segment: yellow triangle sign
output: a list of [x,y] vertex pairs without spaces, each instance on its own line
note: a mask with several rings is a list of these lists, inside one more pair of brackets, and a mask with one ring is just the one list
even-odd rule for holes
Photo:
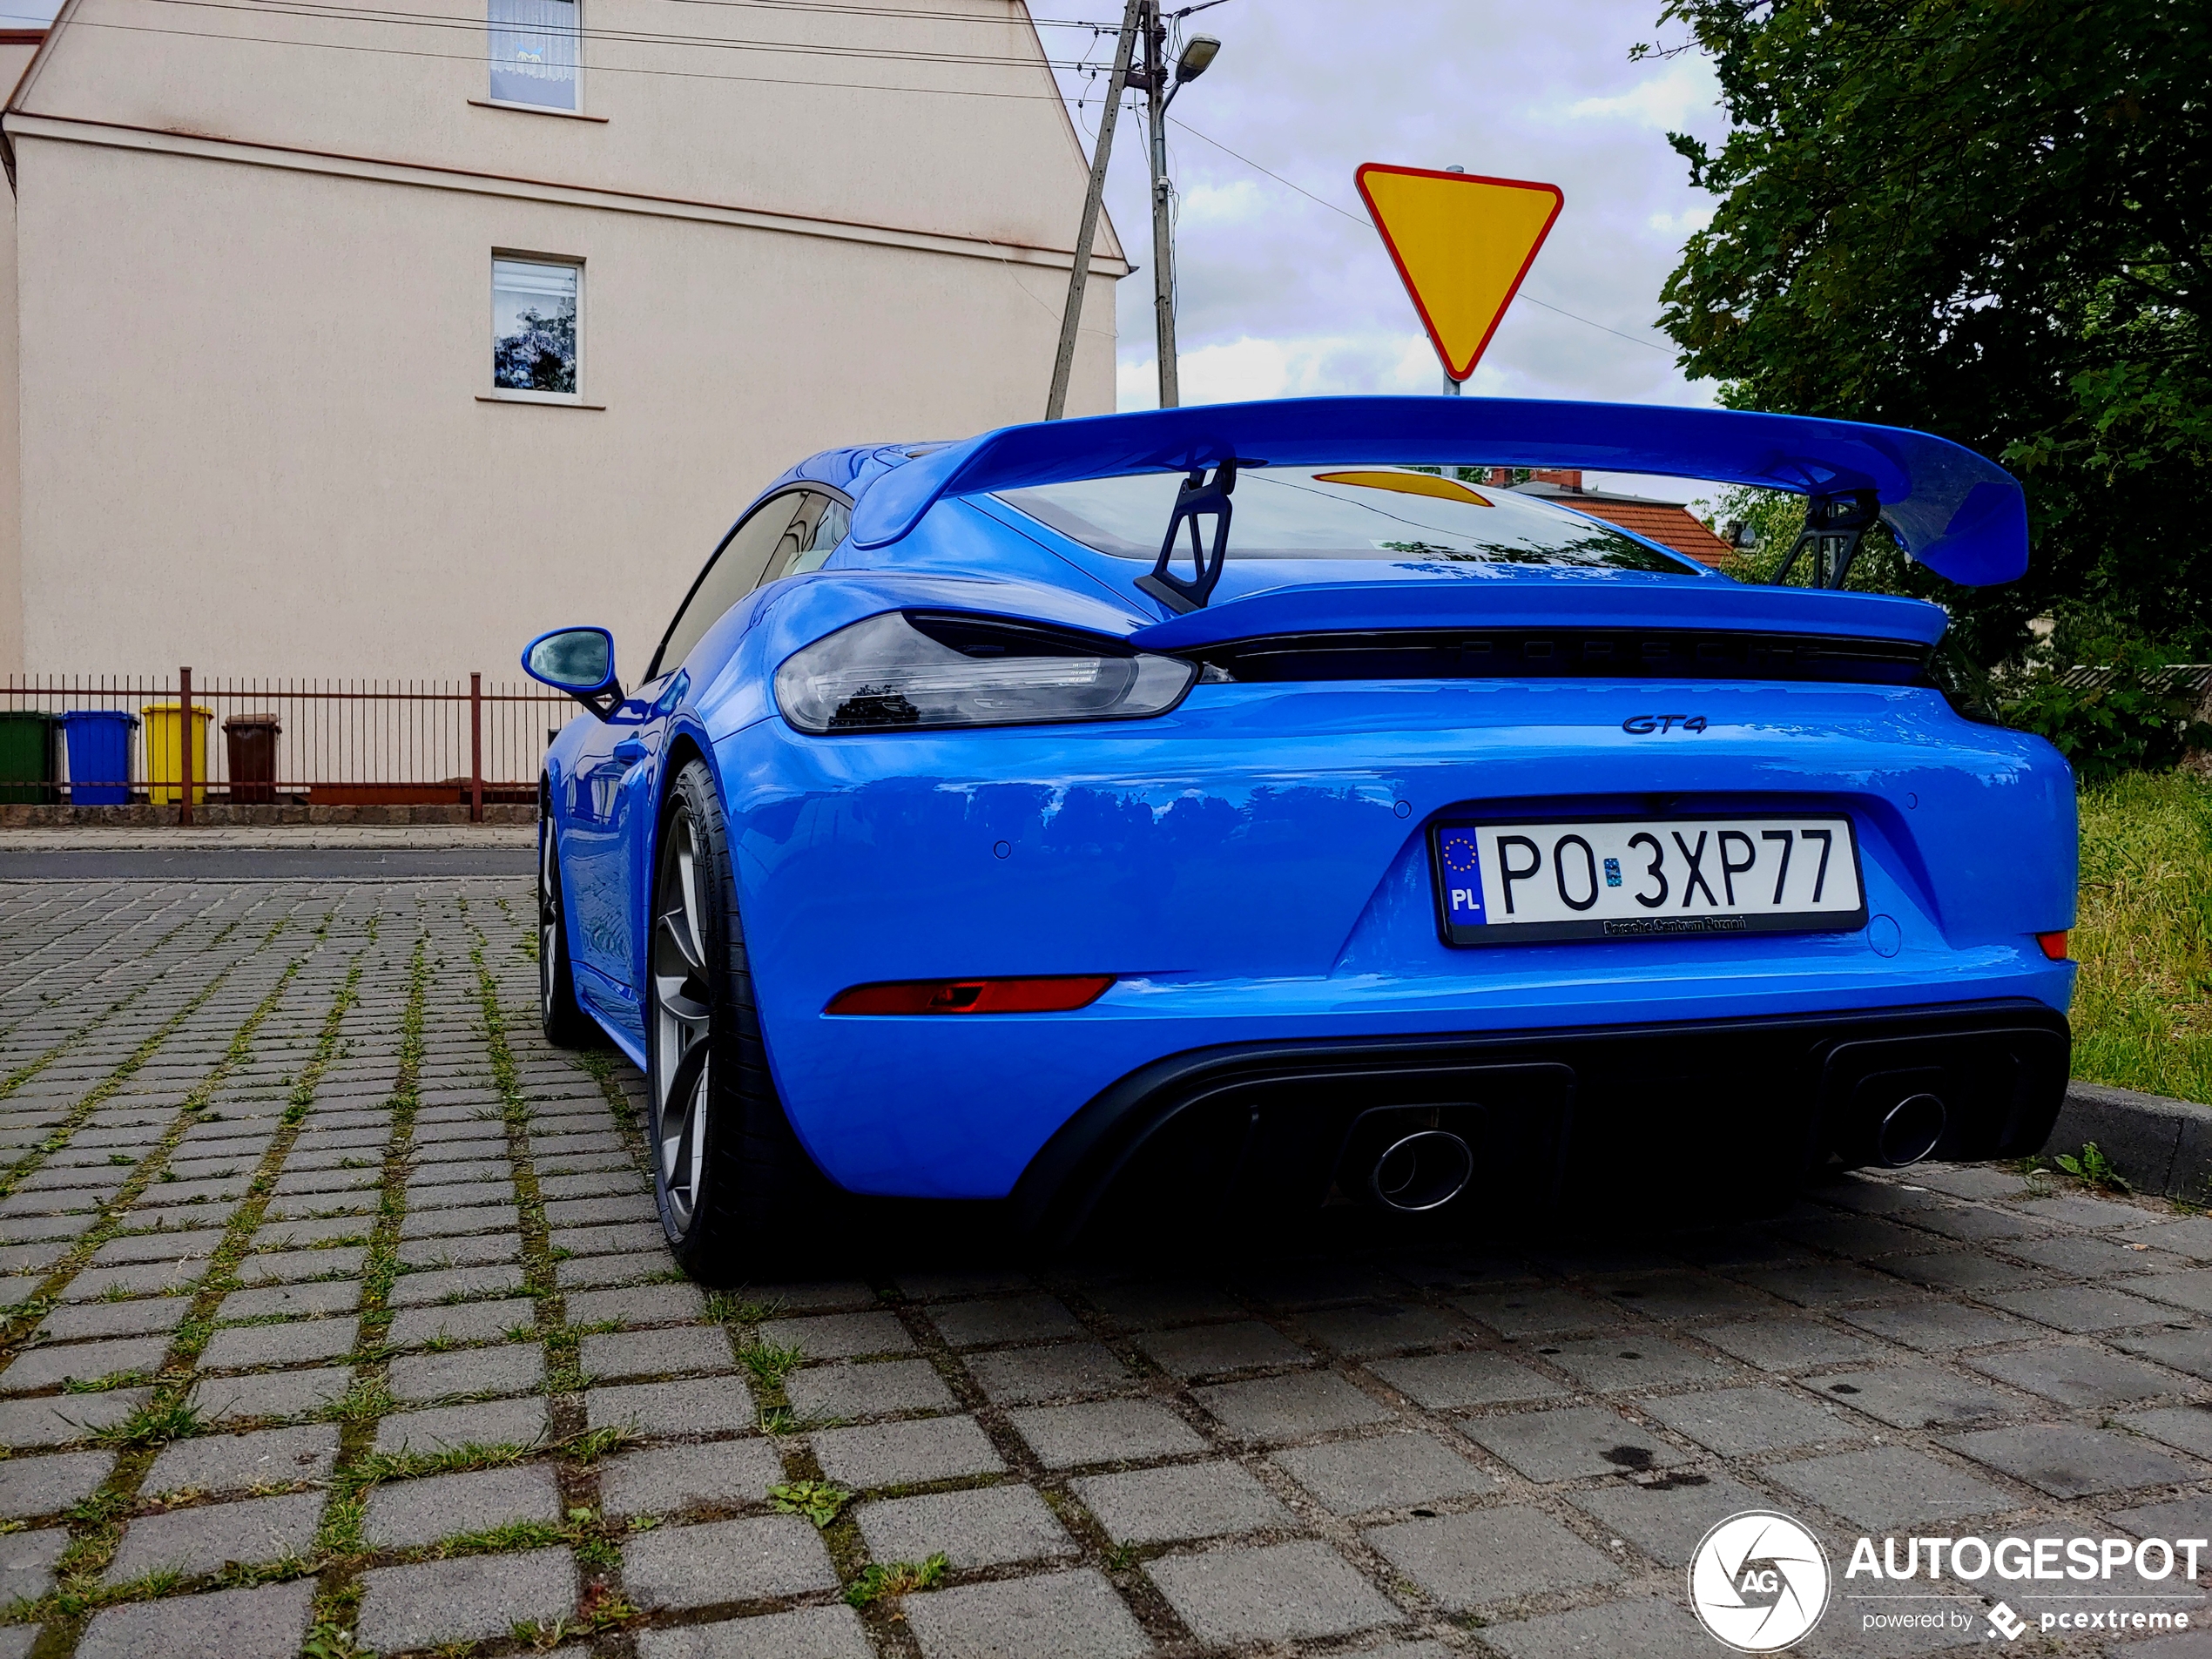
[[1464,381],[1471,374],[1563,205],[1563,193],[1552,185],[1368,163],[1355,172],[1358,187],[1449,377]]

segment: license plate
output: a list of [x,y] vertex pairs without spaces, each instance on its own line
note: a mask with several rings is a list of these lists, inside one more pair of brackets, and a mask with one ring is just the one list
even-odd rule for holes
[[1867,921],[1856,837],[1847,816],[1787,816],[1442,825],[1432,831],[1432,858],[1441,924],[1447,943],[1467,946],[1568,940],[1624,940],[1771,932],[1857,929]]

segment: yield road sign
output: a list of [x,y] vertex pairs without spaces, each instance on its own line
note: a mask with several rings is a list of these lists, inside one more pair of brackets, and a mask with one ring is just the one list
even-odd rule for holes
[[1552,185],[1370,163],[1357,169],[1357,185],[1447,374],[1455,381],[1469,378],[1563,205],[1563,193]]

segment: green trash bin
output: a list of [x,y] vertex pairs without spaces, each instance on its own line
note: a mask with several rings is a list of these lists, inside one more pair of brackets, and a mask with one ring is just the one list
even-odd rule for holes
[[53,715],[38,711],[0,710],[0,803],[50,805],[57,802],[57,735],[60,723]]

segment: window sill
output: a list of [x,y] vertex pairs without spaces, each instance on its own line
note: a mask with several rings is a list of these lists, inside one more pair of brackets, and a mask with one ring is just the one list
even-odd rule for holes
[[605,125],[610,118],[575,111],[511,101],[472,98],[468,100],[469,106],[552,117]]
[[577,395],[509,390],[496,390],[491,393],[475,395],[475,401],[490,403],[514,403],[597,411],[604,411],[608,407],[603,403],[586,401]]

